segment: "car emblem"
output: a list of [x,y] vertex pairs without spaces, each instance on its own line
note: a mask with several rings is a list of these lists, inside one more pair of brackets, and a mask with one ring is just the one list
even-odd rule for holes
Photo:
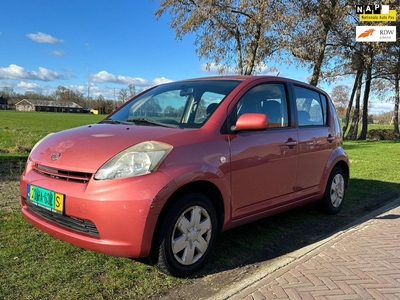
[[51,156],[51,160],[53,160],[54,161],[59,159],[61,155],[61,153],[55,152],[57,153],[53,153]]

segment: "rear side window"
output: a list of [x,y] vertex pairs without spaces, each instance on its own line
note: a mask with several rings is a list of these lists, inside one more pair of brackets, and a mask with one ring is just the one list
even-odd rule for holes
[[325,96],[315,91],[303,87],[295,86],[294,87],[296,101],[297,113],[298,122],[299,126],[311,126],[326,125],[327,119],[327,104],[326,102],[327,100]]
[[288,127],[288,118],[287,99],[284,86],[283,84],[275,83],[267,83],[265,84],[261,84],[252,88],[244,94],[237,104],[237,117],[245,113],[262,113],[268,115],[269,127]]

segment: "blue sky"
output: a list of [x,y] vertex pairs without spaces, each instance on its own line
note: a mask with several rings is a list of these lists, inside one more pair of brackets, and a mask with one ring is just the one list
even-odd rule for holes
[[[88,91],[87,84],[90,83],[90,96],[95,97],[101,94],[108,99],[118,98],[118,93],[121,88],[127,88],[128,84],[134,84],[138,91],[159,83],[187,78],[217,75],[215,71],[205,71],[206,61],[199,60],[196,54],[193,36],[186,36],[181,40],[176,40],[174,31],[169,26],[169,16],[165,15],[157,21],[154,14],[158,6],[158,0],[116,0],[112,1],[98,0],[94,1],[84,0],[2,0],[1,6],[0,29],[0,88],[7,86],[13,88],[17,92],[33,91],[48,94],[53,92],[61,85],[73,90],[77,90],[87,95]],[[294,67],[276,66],[275,62],[267,62],[267,67],[277,67],[280,75],[305,82],[310,74],[307,70],[298,69]]]

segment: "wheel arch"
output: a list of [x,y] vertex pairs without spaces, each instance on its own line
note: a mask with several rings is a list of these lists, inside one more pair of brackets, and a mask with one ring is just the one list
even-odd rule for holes
[[350,178],[350,169],[348,164],[344,161],[338,161],[334,166],[332,169],[332,170],[337,167],[339,167],[343,170],[346,177],[345,176],[345,181],[346,187],[348,187]]
[[218,224],[217,232],[221,232],[224,222],[224,216],[225,212],[224,203],[222,195],[220,191],[216,185],[208,181],[201,180],[188,183],[180,187],[173,193],[171,195],[163,206],[159,215],[157,221],[153,234],[153,240],[152,242],[150,260],[153,261],[154,259],[154,250],[156,250],[158,242],[160,230],[160,227],[168,212],[179,199],[184,195],[190,193],[201,193],[209,198],[215,210],[217,217],[217,226]]
[[222,195],[220,191],[217,186],[212,183],[208,181],[195,181],[186,184],[178,188],[168,199],[164,205],[161,211],[157,221],[156,230],[170,208],[184,195],[190,193],[199,193],[203,194],[209,198],[215,210],[217,216],[218,224],[218,231],[221,231],[224,221],[224,215],[225,211],[223,199]]
[[343,171],[345,176],[345,181],[346,187],[348,187],[350,179],[350,169],[349,160],[345,152],[342,147],[337,147],[331,154],[329,159],[328,160],[323,176],[325,179],[321,181],[321,191],[325,191],[328,180],[331,173],[336,167],[340,167]]

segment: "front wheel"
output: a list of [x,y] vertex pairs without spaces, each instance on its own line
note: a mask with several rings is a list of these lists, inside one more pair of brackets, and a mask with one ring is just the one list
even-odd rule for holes
[[157,267],[162,271],[168,274],[179,277],[186,277],[199,270],[209,255],[214,245],[217,233],[217,219],[214,207],[211,202],[205,195],[198,193],[192,193],[182,197],[169,211],[165,217],[161,227],[160,237],[158,247],[158,260]]
[[324,195],[321,201],[323,211],[327,214],[334,214],[338,213],[341,209],[343,203],[345,192],[345,178],[344,171],[339,167],[334,168],[329,177]]

